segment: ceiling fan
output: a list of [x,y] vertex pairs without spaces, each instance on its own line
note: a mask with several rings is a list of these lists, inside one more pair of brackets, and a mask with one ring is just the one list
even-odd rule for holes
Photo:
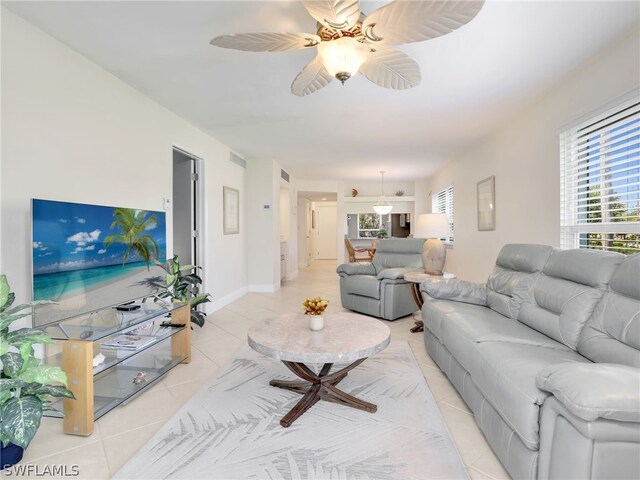
[[215,46],[246,51],[286,51],[317,47],[317,57],[307,64],[294,80],[291,86],[292,94],[304,96],[314,92],[330,83],[334,77],[344,84],[349,78],[359,72],[372,82],[385,88],[404,89],[415,87],[421,80],[420,69],[416,61],[403,52],[389,46],[432,39],[450,33],[472,20],[483,6],[485,0],[437,0],[431,1],[409,0],[395,0],[366,16],[360,10],[359,0],[300,0],[308,12],[317,22],[317,33],[250,33],[223,35],[214,38],[210,43]]

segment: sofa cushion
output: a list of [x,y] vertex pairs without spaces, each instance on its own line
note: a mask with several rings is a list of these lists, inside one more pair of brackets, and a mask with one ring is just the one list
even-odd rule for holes
[[640,367],[640,254],[635,254],[624,259],[613,275],[607,290],[588,321],[580,336],[578,350],[581,354],[596,362],[617,363]]
[[586,421],[592,421],[601,418],[625,422],[640,422],[640,372],[637,368],[615,364],[584,364],[572,363],[570,364],[556,364],[543,369],[537,376],[537,383],[538,387],[551,393],[573,414]]
[[553,252],[544,267],[541,275],[536,277],[531,288],[516,291],[515,296],[522,297],[522,304],[517,318],[520,322],[576,350],[581,331],[602,297],[607,283],[624,256],[616,253],[583,249],[575,250],[557,250]]
[[454,306],[458,306],[455,303],[447,300],[430,299],[424,302],[422,310],[422,317],[424,328],[428,330],[442,343],[442,325],[446,318],[446,314],[453,310]]
[[404,274],[409,273],[415,272],[422,273],[424,269],[398,267],[393,268],[387,268],[382,270],[376,275],[379,280],[387,279],[385,280],[404,280]]
[[552,253],[549,259],[544,266],[543,271],[545,275],[553,277],[560,278],[573,282],[597,288],[606,286],[609,282],[614,272],[625,256],[618,253],[594,250],[590,249],[573,249],[569,250],[558,250]]
[[530,287],[534,279],[534,275],[542,269],[553,250],[551,246],[522,244],[507,244],[501,250],[496,260],[496,265],[487,282],[487,305],[493,310],[513,319],[517,318],[522,299],[514,295],[514,291],[518,288],[525,289]]
[[354,294],[377,299],[380,300],[380,281],[373,275],[356,275],[343,278],[345,292],[349,294]]
[[410,239],[384,239],[379,241],[377,249],[373,259],[373,263],[377,273],[387,268],[406,267],[404,268],[424,269],[422,258],[422,254],[424,239]]
[[573,351],[507,342],[492,341],[476,344],[475,361],[470,370],[471,376],[475,384],[508,425],[512,428],[529,449],[536,451],[539,447],[539,409],[549,393],[536,388],[536,375],[547,366],[564,362],[590,362]]
[[456,305],[446,314],[441,327],[441,342],[467,371],[471,371],[476,359],[475,345],[479,343],[488,342],[505,342],[523,345],[542,347],[569,351],[568,347],[516,321],[501,315],[496,312],[485,307],[463,306]]

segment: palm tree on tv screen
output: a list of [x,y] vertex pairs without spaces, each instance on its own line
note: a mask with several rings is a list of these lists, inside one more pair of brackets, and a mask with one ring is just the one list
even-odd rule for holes
[[119,229],[121,233],[108,235],[104,241],[105,248],[114,243],[121,243],[127,245],[122,264],[124,265],[128,259],[132,250],[134,250],[143,258],[146,263],[148,269],[152,257],[158,258],[158,245],[151,235],[144,233],[156,226],[157,222],[157,217],[153,214],[145,218],[146,212],[142,210],[138,210],[125,208],[115,208],[113,214],[114,220],[110,227],[112,229]]

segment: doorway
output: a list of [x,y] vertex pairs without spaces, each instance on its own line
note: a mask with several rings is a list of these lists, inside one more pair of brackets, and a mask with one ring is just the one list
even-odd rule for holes
[[200,219],[201,205],[200,201],[201,195],[201,159],[174,146],[173,155],[173,251],[178,257],[181,265],[202,265],[200,246],[200,239],[201,223]]
[[327,259],[337,260],[337,206],[334,204],[326,204],[318,203],[316,208],[317,214],[317,258],[322,260]]

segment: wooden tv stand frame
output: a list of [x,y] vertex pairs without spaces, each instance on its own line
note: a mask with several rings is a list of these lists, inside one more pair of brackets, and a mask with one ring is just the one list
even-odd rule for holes
[[[64,433],[73,435],[88,436],[93,433],[95,420],[94,407],[94,378],[93,367],[94,341],[71,339],[63,341],[62,352],[62,368],[67,376],[69,390],[73,392],[75,399],[64,399],[63,408],[65,416],[63,420],[63,429]],[[171,312],[171,323],[186,325],[178,332],[158,342],[153,346],[165,341],[170,341],[172,356],[185,358],[180,363],[191,363],[191,337],[190,304],[185,304]],[[146,386],[137,391],[130,397],[123,401],[127,401],[145,389]],[[138,353],[133,353],[129,358],[133,358]],[[166,314],[162,313],[157,318]],[[150,321],[154,318],[145,320]]]

